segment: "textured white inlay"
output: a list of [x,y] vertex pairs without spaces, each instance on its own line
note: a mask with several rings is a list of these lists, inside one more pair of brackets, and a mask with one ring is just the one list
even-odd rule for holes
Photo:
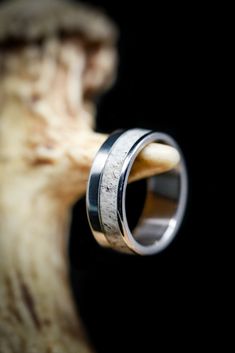
[[114,244],[118,243],[120,248],[120,233],[117,216],[117,197],[119,180],[124,161],[129,151],[133,146],[139,138],[146,134],[149,130],[137,129],[132,130],[128,131],[119,137],[119,138],[112,147],[104,168],[100,186],[100,197],[99,201],[100,209],[100,214],[101,220],[105,233],[110,241]]

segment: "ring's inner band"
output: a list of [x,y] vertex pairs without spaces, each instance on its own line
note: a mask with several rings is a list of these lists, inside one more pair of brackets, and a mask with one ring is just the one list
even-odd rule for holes
[[[178,169],[179,167],[168,172],[152,177],[147,180],[146,197],[144,201],[143,196],[143,187],[138,183],[129,184],[127,187],[126,210],[129,227],[135,240],[142,245],[146,246],[151,245],[160,240],[163,235],[169,226],[174,226],[174,221],[177,208],[180,191],[180,175]],[[129,188],[132,188],[132,193],[138,195],[138,199],[143,206],[141,215],[140,212],[140,207],[139,203],[136,203],[136,198],[133,198],[132,204],[128,202],[129,198]],[[137,223],[133,215],[134,211],[130,211],[130,207],[135,210],[136,217],[140,217],[139,218]]]

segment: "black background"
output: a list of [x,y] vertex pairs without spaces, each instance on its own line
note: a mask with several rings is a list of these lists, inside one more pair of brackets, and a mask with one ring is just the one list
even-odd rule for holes
[[[86,220],[84,200],[75,205],[70,242],[71,276],[75,297],[92,341],[98,353],[143,351],[148,352],[166,352],[171,345],[176,349],[185,349],[190,352],[194,347],[205,348],[205,337],[209,343],[208,327],[212,325],[214,308],[211,303],[212,281],[215,270],[215,265],[212,248],[215,241],[215,235],[210,222],[216,185],[212,176],[215,169],[215,163],[212,156],[215,146],[215,112],[218,113],[220,102],[216,94],[219,77],[217,48],[215,44],[219,39],[217,28],[213,23],[213,9],[200,8],[166,4],[164,7],[152,2],[112,2],[98,0],[91,3],[104,9],[117,24],[120,30],[119,51],[120,60],[117,83],[98,103],[97,131],[110,132],[118,128],[145,127],[169,133],[177,140],[184,152],[189,172],[189,199],[186,217],[178,235],[172,244],[163,253],[150,257],[126,256],[102,249],[94,240]],[[138,199],[137,195],[133,199],[133,208]],[[206,200],[210,200],[209,207]]]

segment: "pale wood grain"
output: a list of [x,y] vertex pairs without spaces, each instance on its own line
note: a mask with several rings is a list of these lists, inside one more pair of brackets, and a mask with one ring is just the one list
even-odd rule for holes
[[[0,50],[0,353],[14,352],[25,353],[83,353],[91,351],[73,304],[68,277],[67,245],[72,206],[85,192],[88,175],[96,152],[106,138],[106,135],[95,133],[94,128],[95,107],[90,95],[108,88],[114,80],[117,60],[115,46],[116,37],[113,33],[113,26],[102,16],[102,32],[96,39],[99,43],[94,46],[94,25],[88,11],[78,16],[78,26],[84,15],[87,19],[83,35],[75,34],[62,38],[56,35],[60,22],[52,32],[43,32],[43,43],[30,42],[15,46],[9,46],[11,30],[4,28],[0,31],[0,37],[4,42]],[[178,164],[179,154],[173,148],[157,144],[146,147],[138,157],[131,175],[131,181],[168,170]],[[0,10],[0,17],[8,16],[5,26],[13,26],[10,17],[15,6],[12,1],[13,10]],[[19,15],[24,12],[24,1],[20,0]],[[49,2],[37,1],[39,8]],[[28,2],[27,9],[31,7],[33,2]]]

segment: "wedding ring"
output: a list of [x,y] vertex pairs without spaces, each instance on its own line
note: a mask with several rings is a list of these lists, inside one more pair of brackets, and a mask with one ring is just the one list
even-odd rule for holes
[[[185,210],[187,198],[187,187],[188,183],[185,162],[179,147],[172,137],[166,134],[142,129],[133,129],[125,131],[116,131],[106,140],[99,150],[95,158],[91,169],[87,187],[87,195],[86,200],[88,220],[93,234],[100,245],[110,247],[118,251],[126,253],[134,253],[142,255],[149,255],[157,253],[166,248],[171,242],[175,236],[181,224]],[[131,230],[128,222],[126,200],[128,189],[128,178],[133,164],[138,154],[144,147],[153,142],[169,145],[177,149],[180,154],[180,163],[172,170],[152,177],[147,180],[147,184],[145,202],[143,202],[143,209],[137,224]],[[135,209],[135,199],[131,208]],[[135,197],[138,198],[138,190]]]

